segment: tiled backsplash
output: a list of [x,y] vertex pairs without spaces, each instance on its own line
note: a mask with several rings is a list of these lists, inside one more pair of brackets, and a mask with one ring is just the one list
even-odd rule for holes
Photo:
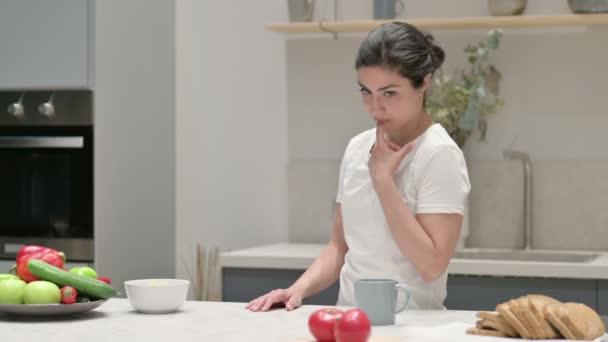
[[501,248],[521,247],[523,243],[523,235],[524,184],[523,167],[521,161],[499,160],[501,161],[485,161],[467,162],[471,184],[470,203],[470,231],[466,246],[477,246]]
[[541,247],[550,248],[608,249],[608,161],[588,161],[580,162],[558,161],[538,163],[536,183],[534,187],[538,194],[533,202],[535,211],[534,222],[539,227],[535,235]]
[[[605,206],[608,195],[608,161],[533,161],[533,239],[535,248],[548,249],[608,249],[608,211]],[[522,246],[523,232],[523,172],[521,162],[504,160],[472,161],[468,163],[472,187],[470,202],[470,231],[467,246],[474,247],[518,248]],[[330,237],[338,176],[339,160],[330,161],[291,161],[289,168],[289,239],[293,242],[326,242]]]
[[327,242],[331,235],[333,220],[334,206],[336,202],[336,198],[340,161],[291,161],[288,168],[289,231],[288,236],[291,242],[307,242],[312,243]]

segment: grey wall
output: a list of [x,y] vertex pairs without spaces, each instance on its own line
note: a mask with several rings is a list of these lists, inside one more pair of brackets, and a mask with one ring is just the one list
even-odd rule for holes
[[124,280],[139,278],[175,277],[175,74],[174,59],[175,1],[157,0],[104,0],[96,1],[95,18],[95,123],[95,263],[99,273],[110,277],[120,289]]
[[[608,136],[603,132],[608,123],[608,112],[604,106],[605,81],[608,77],[608,69],[603,67],[608,50],[605,43],[608,27],[593,27],[526,29],[506,29],[501,48],[491,58],[502,73],[501,91],[506,102],[504,108],[490,118],[487,142],[480,142],[475,135],[467,143],[465,151],[472,184],[469,245],[489,247],[519,247],[522,239],[523,183],[521,162],[503,160],[502,150],[509,147],[530,153],[534,168],[534,239],[538,248],[608,249],[608,234],[603,233],[608,226],[605,202],[608,197],[608,179],[604,176],[608,170]],[[374,125],[360,103],[353,66],[355,53],[364,35],[344,35],[338,40],[333,40],[327,35],[289,39],[287,45],[289,173],[289,236],[291,241],[326,242],[331,228],[331,202],[335,195],[338,166],[349,138]],[[442,17],[487,14],[486,1],[467,1],[465,5],[449,2],[413,0],[406,2],[406,17]],[[444,73],[452,73],[455,68],[467,65],[462,49],[469,43],[475,43],[485,36],[486,30],[445,30],[432,32],[446,50],[447,58],[443,68]],[[530,1],[526,14],[569,13],[565,1]],[[344,10],[342,18],[371,16],[371,8],[358,0]]]

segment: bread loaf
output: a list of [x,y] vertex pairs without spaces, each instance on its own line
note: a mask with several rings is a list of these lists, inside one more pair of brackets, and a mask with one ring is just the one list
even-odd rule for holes
[[509,300],[509,301],[498,305],[495,310],[503,316],[507,321],[518,333],[522,337],[527,339],[531,339],[533,338],[532,334],[525,325],[520,318],[522,316],[517,312],[519,312],[519,308],[514,300]]
[[477,317],[481,319],[478,323],[481,328],[490,328],[501,332],[510,337],[518,337],[520,336],[516,330],[502,317],[502,315],[496,312],[481,311],[477,313]]
[[565,338],[575,340],[591,340],[601,336],[605,333],[605,327],[603,322],[597,313],[591,308],[583,304],[577,303],[556,303],[546,305],[543,311],[548,320]]
[[544,333],[541,327],[541,323],[537,318],[532,312],[530,308],[527,296],[523,296],[513,300],[511,307],[515,314],[519,320],[524,326],[530,335],[529,339],[544,339]]
[[553,298],[547,296],[541,295],[528,295],[526,297],[528,304],[527,304],[531,312],[539,324],[543,336],[539,338],[548,339],[555,339],[561,337],[561,336],[557,329],[552,326],[549,322],[545,316],[543,312],[544,307],[549,304],[559,304],[560,302]]
[[501,332],[496,330],[486,329],[482,329],[474,327],[475,328],[470,328],[466,330],[466,334],[485,336],[503,337],[507,337],[508,336]]
[[479,319],[475,327],[467,329],[467,334],[503,337],[520,337],[528,339],[549,339],[566,338],[572,340],[593,340],[603,335],[606,331],[604,323],[596,312],[591,308],[581,303],[562,303],[555,299],[544,295],[533,294],[512,299],[496,306],[496,312],[481,311],[476,314]]

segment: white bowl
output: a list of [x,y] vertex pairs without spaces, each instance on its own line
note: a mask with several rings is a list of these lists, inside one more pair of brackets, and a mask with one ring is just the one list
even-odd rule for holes
[[127,296],[130,303],[138,312],[145,313],[168,313],[177,311],[185,302],[190,284],[189,280],[175,279],[140,279],[138,280],[129,280],[124,283]]

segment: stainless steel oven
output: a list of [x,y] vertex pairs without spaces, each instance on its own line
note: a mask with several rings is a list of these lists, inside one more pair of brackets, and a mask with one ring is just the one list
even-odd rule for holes
[[0,92],[0,258],[13,258],[22,245],[29,244],[38,244],[62,250],[70,261],[93,261],[93,143],[92,94],[87,91],[65,91],[53,92],[37,91],[33,92]]

